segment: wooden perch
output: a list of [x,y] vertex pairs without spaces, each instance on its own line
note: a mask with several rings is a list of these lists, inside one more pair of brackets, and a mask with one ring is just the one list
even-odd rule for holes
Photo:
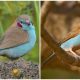
[[75,61],[76,60],[75,57],[70,56],[63,50],[61,50],[63,49],[59,47],[61,46],[56,42],[54,40],[48,33],[44,28],[40,30],[42,30],[42,31],[41,35],[47,43],[55,53],[56,54],[60,57],[62,58],[60,59],[66,62],[71,63]]
[[41,26],[42,28],[44,24],[46,19],[43,18],[45,17],[46,18],[48,13],[51,9],[52,8],[53,8],[50,1],[45,1],[42,6],[41,11]]
[[[41,62],[42,64],[46,61],[44,60],[47,59],[53,52],[53,50],[47,46],[41,53],[44,55],[41,55]],[[46,56],[45,54],[46,52]]]

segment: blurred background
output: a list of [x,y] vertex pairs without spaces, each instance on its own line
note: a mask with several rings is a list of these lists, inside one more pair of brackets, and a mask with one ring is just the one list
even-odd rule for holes
[[[37,1],[0,1],[0,37],[2,37],[2,36],[5,32],[8,27],[9,29],[9,27],[15,20],[18,16],[22,14],[26,14],[30,16],[33,23],[36,29],[37,40],[35,45],[33,49],[26,55],[25,55],[22,57],[26,60],[29,60],[35,62],[37,62],[38,64],[39,60],[39,2]],[[0,56],[0,60],[4,60],[8,58]]]

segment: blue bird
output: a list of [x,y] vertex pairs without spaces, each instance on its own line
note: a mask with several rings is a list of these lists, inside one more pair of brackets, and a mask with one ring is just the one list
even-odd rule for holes
[[22,15],[17,18],[19,19],[16,19],[16,20],[6,32],[5,31],[4,38],[1,40],[0,45],[0,55],[5,55],[11,58],[20,58],[18,57],[22,56],[30,51],[34,46],[36,41],[36,37],[35,28],[33,24],[31,22],[29,16],[25,15]]
[[66,51],[70,51],[71,52],[73,56],[75,56],[76,59],[78,56],[73,50],[73,48],[79,46],[80,44],[80,34],[78,34],[78,35],[70,39],[63,43],[62,43],[60,47]]

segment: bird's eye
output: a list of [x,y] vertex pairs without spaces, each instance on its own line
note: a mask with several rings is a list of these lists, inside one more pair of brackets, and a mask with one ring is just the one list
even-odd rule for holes
[[20,23],[23,23],[21,20]]

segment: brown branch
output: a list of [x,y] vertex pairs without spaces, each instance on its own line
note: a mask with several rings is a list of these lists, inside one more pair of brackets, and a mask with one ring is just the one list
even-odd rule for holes
[[44,18],[46,18],[49,11],[51,10],[52,6],[50,1],[45,1],[42,6],[41,11],[41,27],[43,27],[46,19]]
[[47,46],[41,53],[42,53],[41,59],[41,63],[45,62],[45,61],[53,52],[54,51]]
[[75,57],[69,56],[65,51],[61,49],[58,43],[54,41],[54,40],[43,27],[42,29],[42,31],[41,35],[47,43],[56,54],[60,57],[61,57],[61,58],[63,61],[71,63],[75,61]]
[[46,1],[42,7],[41,12],[41,35],[43,38],[51,48],[53,50],[54,50],[55,53],[60,57],[62,58],[60,59],[68,63],[72,63],[76,60],[74,56],[71,56],[67,54],[64,50],[60,48],[60,45],[56,42],[55,41],[48,33],[44,28],[44,24],[46,20],[47,15],[51,7],[51,3],[48,1],[47,3]]

